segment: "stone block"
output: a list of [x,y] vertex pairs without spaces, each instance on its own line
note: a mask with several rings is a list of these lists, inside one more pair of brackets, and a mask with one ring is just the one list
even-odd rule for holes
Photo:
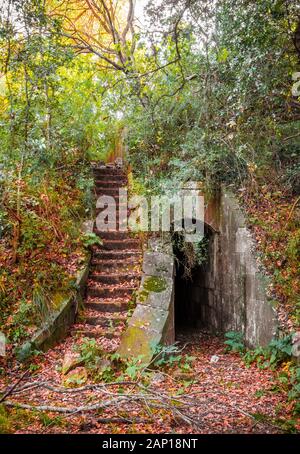
[[132,326],[138,328],[150,330],[158,333],[162,333],[168,316],[168,311],[161,310],[161,309],[143,305],[138,305],[135,310],[134,313],[129,322],[129,326]]
[[146,275],[153,276],[166,277],[173,278],[174,272],[174,260],[173,256],[164,253],[147,251],[144,255],[143,267],[143,271]]
[[140,328],[135,326],[129,326],[125,332],[122,336],[120,345],[118,351],[122,358],[126,358],[135,357],[133,358],[141,357],[141,361],[146,365],[150,363],[152,359],[155,348],[162,340],[162,334],[152,330],[144,328]]

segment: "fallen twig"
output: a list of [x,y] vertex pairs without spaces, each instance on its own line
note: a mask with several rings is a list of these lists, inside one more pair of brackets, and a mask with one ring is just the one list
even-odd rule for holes
[[8,396],[12,394],[14,390],[25,377],[29,372],[27,369],[22,375],[11,388],[10,388],[5,392],[4,390],[4,394],[0,399],[0,403],[2,403]]

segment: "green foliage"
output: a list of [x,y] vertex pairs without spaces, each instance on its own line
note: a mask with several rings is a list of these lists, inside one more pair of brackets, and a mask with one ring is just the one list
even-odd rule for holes
[[[137,174],[142,176],[147,187],[157,187],[166,176],[172,179],[176,189],[179,181],[202,180],[206,187],[215,188],[221,181],[241,186],[246,178],[252,180],[275,166],[287,178],[282,177],[293,191],[298,160],[296,154],[299,123],[297,116],[288,111],[292,86],[292,73],[300,69],[292,38],[298,19],[297,6],[290,4],[287,9],[284,2],[269,0],[257,2],[226,0],[203,5],[185,5],[181,2],[171,2],[172,9],[160,2],[148,8],[153,25],[167,28],[174,26],[182,8],[186,13],[179,26],[178,46],[181,58],[180,63],[172,65],[163,71],[155,73],[152,78],[152,87],[147,87],[148,102],[146,112],[138,104],[126,112],[127,120],[131,127],[129,131],[130,159]],[[171,61],[176,53],[174,42],[162,39],[156,46],[155,58],[158,62]],[[207,45],[203,47],[194,44],[207,41]]]
[[245,348],[244,343],[244,337],[242,333],[233,331],[230,331],[225,334],[226,341],[224,342],[226,346],[226,350],[229,351],[240,353],[244,352]]
[[209,238],[207,237],[203,237],[203,239],[199,242],[195,244],[195,249],[196,261],[198,266],[203,265],[208,262]]
[[289,241],[286,248],[286,253],[287,257],[299,263],[300,259],[300,229],[297,229],[292,236]]
[[[52,296],[59,288],[63,293],[72,290],[73,274],[69,264],[81,260],[82,247],[80,228],[83,219],[90,216],[93,204],[92,187],[94,182],[91,176],[89,157],[98,158],[97,152],[104,158],[111,150],[112,132],[117,130],[115,118],[110,121],[104,120],[111,105],[102,106],[103,81],[111,77],[101,73],[95,78],[94,63],[90,56],[75,57],[72,50],[67,47],[60,33],[59,23],[53,24],[52,19],[47,17],[43,2],[39,0],[17,1],[4,4],[0,11],[0,66],[1,70],[0,85],[0,286],[0,318],[4,331],[13,342],[18,343],[44,320],[55,305]],[[83,239],[86,247],[99,242],[94,237]],[[9,7],[14,9],[14,15],[8,12]]]
[[78,351],[86,367],[90,368],[91,369],[95,369],[97,364],[97,362],[101,357],[103,353],[99,346],[98,345],[95,339],[84,338],[81,343],[80,345],[76,346],[76,351]]
[[289,370],[285,378],[286,378],[286,382],[288,386],[288,400],[294,402],[294,406],[293,413],[299,417],[300,413],[300,367],[293,365]]
[[129,377],[129,379],[134,380],[138,379],[141,375],[145,368],[145,365],[143,361],[143,356],[141,355],[135,358],[130,358],[127,362],[126,360],[126,364],[124,368],[124,373],[125,377]]
[[246,364],[250,365],[255,362],[261,367],[264,368],[270,367],[275,369],[285,361],[290,361],[292,354],[292,345],[293,333],[281,338],[272,340],[266,348],[260,347],[245,352],[245,348],[242,343],[243,336],[239,333],[233,332],[228,332],[225,336],[230,339],[224,343],[230,347],[230,350],[240,352]]
[[177,344],[169,345],[170,346],[165,346],[158,344],[153,344],[152,348],[154,356],[151,363],[154,367],[165,368],[171,368],[177,366],[184,372],[189,372],[192,370],[191,366],[196,357],[181,354]]
[[247,351],[243,356],[246,365],[249,366],[253,363],[255,363],[260,367],[266,367],[267,363],[266,362],[265,355],[265,351],[266,350],[261,347],[257,347],[256,349]]
[[[282,387],[287,394],[289,401],[293,402],[293,414],[298,415],[300,410],[298,401],[300,396],[300,369],[292,360],[292,342],[294,334],[292,333],[282,338],[272,340],[266,348],[260,347],[246,351],[243,342],[243,337],[241,333],[233,332],[228,332],[225,336],[228,340],[224,341],[227,347],[227,351],[239,352],[243,360],[248,367],[254,363],[261,369],[270,368],[273,370],[278,371],[277,376],[278,385],[274,389],[279,391]],[[258,393],[256,397],[261,397],[262,393]]]
[[290,358],[292,354],[292,344],[293,334],[284,337],[280,339],[273,339],[270,343],[267,349],[267,355],[269,358],[269,362],[270,366],[274,366],[275,367],[279,364],[285,360]]
[[34,415],[24,410],[18,408],[10,409],[1,404],[0,407],[0,434],[7,434],[14,433],[16,430],[21,429],[23,430],[30,426],[34,421]]
[[84,233],[82,241],[85,248],[88,249],[95,245],[99,245],[99,246],[103,245],[103,242],[99,236],[94,233],[90,232]]
[[39,418],[43,426],[47,428],[55,426],[63,426],[65,423],[62,417],[60,416],[51,417],[45,413],[40,413],[39,416]]
[[0,434],[7,434],[12,432],[12,427],[11,422],[7,414],[5,407],[2,405],[0,405]]
[[208,260],[209,242],[209,238],[205,235],[199,242],[195,243],[186,242],[184,236],[176,231],[172,236],[173,249],[176,259],[183,268],[184,272],[183,277],[186,278],[192,279],[193,269],[199,266],[205,266]]

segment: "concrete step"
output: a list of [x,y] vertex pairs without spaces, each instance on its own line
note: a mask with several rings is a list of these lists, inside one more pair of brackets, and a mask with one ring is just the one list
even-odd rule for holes
[[118,230],[100,231],[96,228],[94,229],[94,233],[103,239],[116,240],[124,240],[139,239],[137,238],[133,238],[133,234],[129,232],[123,232]]
[[96,188],[94,188],[94,193],[97,199],[102,196],[107,196],[112,197],[116,205],[120,204],[119,203],[120,198],[119,195],[119,191],[115,192],[108,192],[103,190],[99,190]]
[[131,250],[129,251],[135,250],[139,250],[141,247],[140,241],[139,239],[135,239],[129,238],[131,239],[104,239],[103,245],[99,247],[99,249],[109,251],[115,250],[122,251]]
[[130,284],[130,286],[135,286],[137,283],[139,279],[139,274],[137,273],[127,274],[129,273],[123,274],[108,274],[98,273],[92,272],[94,273],[90,274],[90,279],[93,281],[105,284],[117,284],[115,285],[127,283],[126,282]]
[[103,299],[94,300],[90,299],[85,305],[87,309],[91,309],[96,312],[100,312],[117,313],[124,311],[128,311],[128,306],[129,300],[121,300],[107,299],[101,298]]
[[117,187],[97,186],[96,184],[95,189],[97,194],[110,195],[118,195],[120,189],[127,189],[121,186],[121,185]]
[[94,176],[95,174],[95,179],[101,178],[107,178],[111,180],[115,178],[126,178],[126,175],[123,169],[116,168],[110,167],[104,167],[102,168],[94,168],[93,170]]
[[93,260],[106,260],[108,259],[119,260],[131,258],[133,261],[134,259],[137,261],[141,258],[142,254],[141,251],[135,250],[130,250],[122,251],[114,250],[108,251],[104,250],[94,249],[93,256]]
[[137,268],[139,268],[139,261],[129,258],[131,259],[117,260],[96,260],[92,261],[93,270],[94,272],[113,273],[118,273],[116,272],[125,273],[135,273]]
[[111,187],[112,188],[117,186],[118,187],[125,187],[128,185],[128,181],[125,177],[121,176],[108,175],[104,176],[96,176],[94,182],[95,180],[95,186]]
[[104,178],[97,177],[96,181],[95,179],[95,186],[112,188],[115,187],[126,187],[127,183],[128,183],[126,178],[117,176],[117,177],[110,179],[107,178],[110,176],[107,176]]
[[[137,232],[132,232],[128,230],[128,217],[126,220],[126,216],[119,219],[119,216],[117,212],[117,218],[115,224],[112,224],[112,222],[109,226],[107,223],[107,219],[105,220],[104,225],[99,226],[96,217],[94,232],[97,235],[101,236],[101,232],[112,231],[120,231],[124,233],[130,233],[132,239],[132,234],[137,234]],[[102,218],[101,221],[102,223]]]
[[[120,230],[124,232],[128,232],[128,218],[126,222],[126,217],[119,220],[118,214],[117,216],[116,223],[114,224],[111,222],[108,226],[108,224],[105,219],[104,226],[104,230],[107,231],[107,229],[112,230]],[[97,226],[98,223],[96,218],[95,224],[98,231],[99,233],[103,228],[101,224],[101,226]],[[100,230],[98,230],[98,227],[100,227]],[[126,227],[126,231],[125,229]]]
[[111,339],[120,337],[121,333],[108,331],[106,328],[106,330],[100,329],[82,329],[78,328],[78,329],[74,328],[71,332],[74,336],[75,335],[84,337],[97,339],[101,337],[104,337],[108,339]]
[[[111,313],[109,317],[108,317],[106,312],[106,316],[91,316],[85,317],[85,324],[92,325],[92,326],[109,327],[125,326],[126,324],[127,315],[127,311],[125,311],[123,316],[121,314],[123,313]],[[114,314],[116,314],[115,318]]]
[[121,298],[125,297],[129,298],[136,289],[136,287],[130,286],[117,286],[101,285],[96,281],[91,278],[88,282],[87,291],[87,296],[107,299]]

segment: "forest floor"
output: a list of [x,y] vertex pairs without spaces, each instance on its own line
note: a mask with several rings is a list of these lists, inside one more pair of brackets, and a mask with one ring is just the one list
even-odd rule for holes
[[[176,365],[166,365],[162,368],[149,372],[146,377],[140,376],[137,380],[141,387],[137,389],[133,381],[113,385],[102,382],[95,385],[91,376],[82,388],[63,388],[61,369],[65,351],[70,337],[43,356],[38,356],[30,366],[30,372],[7,398],[10,402],[35,406],[41,405],[72,408],[77,412],[79,406],[96,405],[108,399],[112,403],[105,408],[78,413],[72,412],[68,414],[48,411],[44,412],[28,410],[12,407],[0,406],[0,425],[6,424],[6,432],[23,433],[168,433],[182,434],[199,433],[281,433],[300,430],[300,424],[292,420],[290,413],[291,409],[284,387],[280,385],[277,379],[277,373],[266,369],[262,370],[253,364],[247,368],[240,355],[233,353],[225,353],[223,339],[204,333],[179,336],[179,346],[182,350],[181,354],[194,357],[190,371],[186,371]],[[16,364],[10,364],[0,379],[0,388],[2,392],[17,381],[24,371]],[[143,384],[149,386],[145,399],[134,399],[141,391]],[[112,402],[125,394],[130,397],[123,404],[117,405]],[[176,408],[183,409],[181,413],[177,412]],[[25,388],[34,383],[31,388]]]

